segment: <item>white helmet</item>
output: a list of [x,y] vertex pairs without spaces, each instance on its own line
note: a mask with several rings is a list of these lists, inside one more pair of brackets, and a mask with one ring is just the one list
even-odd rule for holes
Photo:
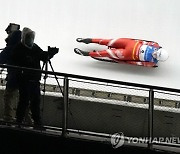
[[160,49],[156,51],[157,55],[157,60],[162,61],[166,61],[167,60],[169,56],[167,51],[165,49],[161,48]]

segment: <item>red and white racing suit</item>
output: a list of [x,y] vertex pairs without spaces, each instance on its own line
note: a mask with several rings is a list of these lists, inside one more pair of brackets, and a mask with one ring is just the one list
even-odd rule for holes
[[120,63],[123,62],[131,64],[147,66],[157,66],[157,62],[151,61],[147,61],[142,59],[140,53],[141,55],[141,47],[144,45],[146,45],[154,47],[158,49],[160,47],[158,43],[151,41],[142,40],[136,39],[125,38],[111,39],[98,39],[92,38],[92,42],[90,43],[96,43],[101,45],[105,45],[109,47],[107,50],[97,51],[90,51],[89,54],[92,58],[102,59],[104,58],[112,60],[112,61]]

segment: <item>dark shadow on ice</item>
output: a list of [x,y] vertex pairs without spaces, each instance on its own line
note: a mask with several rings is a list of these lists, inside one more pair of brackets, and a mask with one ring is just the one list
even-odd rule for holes
[[150,76],[148,75],[155,75],[156,77],[158,70],[159,72],[159,68],[157,67],[154,68],[152,67],[136,66],[128,64],[122,64],[106,62],[95,61],[92,63],[87,63],[85,64],[89,66],[87,67],[91,67],[99,69],[105,71],[103,70],[107,70],[109,73],[114,72],[118,72],[130,74],[139,74],[139,75],[141,74],[146,76],[146,75]]

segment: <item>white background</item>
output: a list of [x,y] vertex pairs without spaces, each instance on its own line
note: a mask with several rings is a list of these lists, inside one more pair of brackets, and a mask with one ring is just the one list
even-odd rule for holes
[[[69,73],[115,80],[153,85],[180,89],[180,83],[179,79],[180,75],[180,53],[179,49],[180,41],[180,0],[114,0],[9,0],[1,2],[0,9],[0,48],[5,46],[4,40],[6,37],[5,29],[9,23],[17,23],[21,25],[21,29],[24,27],[28,27],[36,32],[36,36],[35,41],[43,50],[47,50],[47,46],[58,47],[60,51],[51,61],[54,69],[57,72]],[[87,45],[76,42],[76,38],[80,37],[85,38],[119,38],[123,37],[144,39],[156,41],[169,52],[169,58],[166,62],[160,63],[158,68],[149,68],[140,66],[136,66],[124,64],[116,64],[97,61],[89,57],[85,57],[75,54],[73,50],[77,47],[83,50],[94,50],[106,48],[105,46],[91,44]]]

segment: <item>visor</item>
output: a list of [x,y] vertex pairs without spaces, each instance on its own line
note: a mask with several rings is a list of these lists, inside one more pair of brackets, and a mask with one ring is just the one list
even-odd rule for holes
[[161,50],[160,52],[159,50],[155,52],[157,56],[157,58],[155,59],[160,60],[161,54]]

